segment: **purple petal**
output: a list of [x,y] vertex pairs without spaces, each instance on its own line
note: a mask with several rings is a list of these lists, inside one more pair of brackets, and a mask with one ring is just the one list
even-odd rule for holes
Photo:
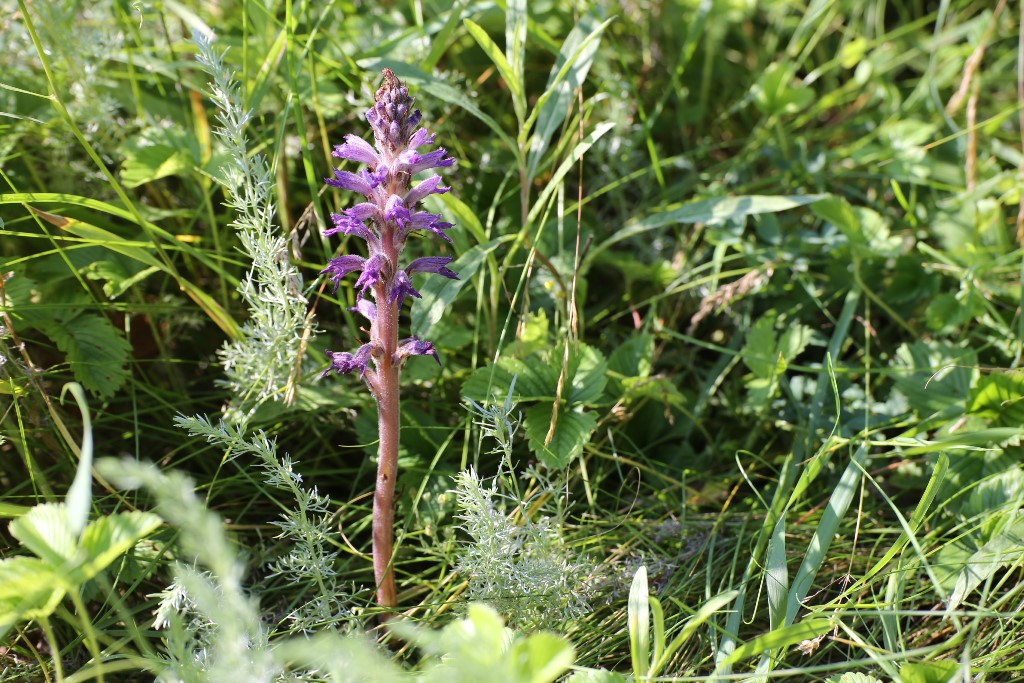
[[381,270],[387,265],[387,258],[381,254],[376,254],[366,261],[362,269],[362,273],[355,283],[354,287],[362,290],[362,295],[365,295],[366,290],[377,285],[381,282],[382,276]]
[[410,213],[402,199],[396,195],[391,195],[388,199],[385,207],[384,216],[385,220],[393,221],[401,228],[405,226],[411,219]]
[[360,371],[360,379],[364,378],[368,364],[371,359],[371,344],[365,344],[358,349],[355,353],[325,351],[326,355],[331,359],[331,365],[320,375],[323,377],[329,374],[332,370],[340,374],[345,374],[358,368]]
[[373,236],[365,225],[360,221],[351,216],[335,214],[331,213],[331,217],[336,227],[322,231],[324,236],[330,236],[340,232],[347,235],[354,235],[360,237],[369,242],[373,240]]
[[402,236],[403,240],[410,232],[417,230],[428,230],[450,243],[452,242],[451,238],[446,235],[444,231],[454,226],[447,222],[441,221],[441,215],[424,212],[416,212],[408,223],[404,228]]
[[358,174],[353,173],[336,169],[334,179],[329,178],[325,179],[326,183],[331,186],[358,192],[372,199],[374,185],[371,182],[366,171],[362,171]]
[[375,216],[378,212],[378,208],[376,204],[367,202],[363,202],[343,211],[345,215],[358,221],[363,221],[370,217]]
[[428,145],[433,144],[435,136],[429,132],[426,128],[420,128],[413,133],[409,140],[408,145],[409,149],[415,149],[424,144]]
[[452,257],[421,257],[413,261],[405,268],[404,273],[411,274],[418,272],[438,274],[451,279],[458,279],[457,273],[445,267],[452,261]]
[[406,194],[405,201],[406,206],[412,207],[429,194],[442,194],[449,191],[451,187],[438,187],[442,179],[438,174],[425,179],[419,183]]
[[432,355],[440,366],[440,361],[436,350],[431,342],[418,339],[417,337],[410,337],[400,342],[396,353],[399,363],[411,355]]
[[366,259],[356,255],[343,255],[334,258],[329,261],[328,265],[320,274],[330,273],[331,277],[329,279],[334,282],[334,291],[336,292],[342,278],[349,273],[361,270],[366,266]]
[[436,151],[421,155],[416,155],[416,158],[407,162],[407,171],[410,175],[414,175],[426,169],[438,167],[448,167],[453,165],[457,160],[453,157],[443,158],[447,151],[443,148],[438,148]]
[[376,322],[377,315],[376,311],[376,307],[374,303],[364,298],[359,298],[356,303],[355,307],[348,309],[351,311],[360,313],[372,323]]
[[343,158],[366,164],[375,167],[380,164],[380,159],[375,149],[367,142],[355,135],[346,135],[344,144],[335,146],[332,156]]
[[400,271],[396,274],[394,284],[390,292],[389,299],[393,302],[397,302],[398,308],[402,307],[404,300],[407,296],[412,296],[415,298],[422,298],[419,292],[413,287],[410,279],[405,271]]

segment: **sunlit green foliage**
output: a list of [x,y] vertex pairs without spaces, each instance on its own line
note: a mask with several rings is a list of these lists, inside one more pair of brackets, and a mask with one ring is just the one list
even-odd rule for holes
[[[1024,481],[1021,154],[1018,5],[1000,2],[679,0],[608,3],[342,2],[130,3],[0,0],[0,534],[0,680],[375,680],[430,679],[575,680],[826,680],[847,683],[1015,680],[1024,667],[1022,593]],[[400,608],[394,628],[376,628],[369,525],[377,426],[373,403],[354,381],[320,382],[326,339],[359,338],[351,282],[332,293],[315,276],[338,251],[319,234],[353,197],[324,186],[336,145],[370,103],[383,66],[395,71],[458,163],[444,177],[454,190],[425,204],[457,225],[446,253],[461,279],[429,282],[405,326],[434,342],[443,364],[411,363],[405,374],[395,562]],[[94,473],[91,496],[64,496],[83,462],[82,413],[56,401],[69,379],[88,392],[95,451],[110,459]],[[192,33],[217,38],[208,48],[204,71]],[[436,253],[413,239],[413,256]],[[470,603],[488,597],[501,614]]]

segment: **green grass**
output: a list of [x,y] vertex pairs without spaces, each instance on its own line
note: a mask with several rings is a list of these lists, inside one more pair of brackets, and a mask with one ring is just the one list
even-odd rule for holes
[[[553,680],[574,660],[579,680],[616,680],[596,668],[644,677],[654,653],[660,681],[798,680],[891,681],[1015,681],[1023,675],[1021,592],[1024,552],[1022,448],[1021,130],[1018,88],[1019,7],[970,0],[924,1],[524,3],[256,3],[0,2],[0,326],[0,558],[39,556],[27,533],[43,516],[74,529],[85,520],[40,506],[66,500],[88,432],[98,459],[89,518],[100,526],[151,509],[168,522],[135,546],[75,574],[59,557],[55,576],[76,577],[47,614],[17,612],[25,593],[0,585],[0,680],[149,680],[193,647],[209,654],[208,668],[180,665],[181,680],[255,679],[290,662],[297,680],[340,680],[345,667],[393,681],[380,652],[335,634],[390,638],[395,665],[451,680],[513,669],[473,658],[496,647],[491,613],[467,606],[485,592],[465,570],[472,523],[457,506],[456,476],[471,467],[496,486],[494,548],[478,543],[478,556],[521,564],[488,580],[504,619],[519,631],[515,652],[535,652],[526,680]],[[366,135],[364,114],[386,66],[408,85],[438,142],[460,160],[444,177],[453,190],[428,206],[451,221],[459,283],[426,283],[402,326],[436,343],[443,365],[415,358],[405,372],[395,560],[401,610],[420,631],[376,629],[369,525],[376,450],[375,404],[355,377],[320,378],[326,349],[352,349],[361,337],[351,281],[334,293],[316,276],[330,257],[362,247],[319,235],[353,198],[324,184],[344,134]],[[248,111],[244,151],[266,159],[276,233],[305,283],[284,283],[305,296],[294,341],[268,378],[225,374],[223,344],[242,339],[256,302],[237,293],[250,269],[222,183],[231,150],[220,140],[209,75],[196,63],[192,31],[213,31]],[[196,605],[167,630],[153,629],[154,610],[173,581]],[[529,571],[564,561],[578,580],[530,594]],[[92,424],[59,395],[69,380],[85,387]],[[209,431],[195,437],[174,425],[177,416],[210,415]],[[514,376],[516,408],[481,417],[466,405],[502,408]],[[244,422],[238,431],[215,435],[220,416]],[[437,253],[439,241],[412,240],[415,255]],[[576,597],[589,604],[585,614],[565,607]],[[496,442],[509,418],[519,431]],[[644,565],[650,589],[633,580]],[[447,651],[447,669],[428,670]]]

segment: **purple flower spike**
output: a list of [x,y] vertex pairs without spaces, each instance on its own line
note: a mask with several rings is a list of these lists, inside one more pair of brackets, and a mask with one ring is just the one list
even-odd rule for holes
[[360,378],[363,379],[368,368],[368,364],[372,355],[372,348],[371,344],[365,344],[358,349],[355,353],[325,351],[326,355],[331,359],[331,365],[322,373],[321,377],[328,375],[332,370],[339,374],[346,374],[358,368],[360,371]]
[[436,350],[431,342],[418,339],[414,336],[400,342],[396,355],[401,362],[411,355],[432,355],[440,366],[440,361]]
[[392,567],[393,549],[393,515],[400,435],[400,401],[399,370],[410,355],[431,355],[440,364],[438,353],[432,343],[413,337],[399,341],[398,335],[401,307],[407,297],[420,298],[410,278],[414,273],[432,273],[457,280],[457,274],[448,267],[453,258],[445,256],[430,256],[414,259],[402,270],[400,264],[409,233],[426,230],[450,242],[446,232],[453,225],[443,221],[441,215],[416,210],[426,196],[450,191],[435,174],[412,185],[412,178],[422,171],[453,166],[457,161],[443,148],[431,149],[435,136],[419,125],[422,118],[409,93],[390,69],[383,69],[383,80],[365,117],[373,131],[374,145],[352,134],[332,150],[335,157],[366,165],[355,172],[338,169],[327,182],[330,186],[362,194],[366,200],[332,216],[334,227],[325,231],[325,236],[340,233],[362,237],[367,243],[367,257],[351,255],[333,258],[323,272],[337,284],[346,273],[360,271],[354,288],[359,292],[354,310],[370,320],[369,341],[353,353],[327,351],[332,365],[323,373],[347,373],[358,369],[378,406],[379,449],[377,482],[373,505],[373,560],[378,602],[387,612],[397,605],[397,589]]

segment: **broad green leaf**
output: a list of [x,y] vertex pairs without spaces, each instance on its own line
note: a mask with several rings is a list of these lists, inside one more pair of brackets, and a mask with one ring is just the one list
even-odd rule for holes
[[590,412],[582,412],[566,409],[564,405],[559,407],[556,425],[552,438],[548,445],[544,445],[552,419],[552,403],[544,402],[528,408],[524,414],[525,429],[529,446],[539,460],[549,467],[556,468],[564,468],[582,453],[583,447],[589,440],[597,424],[597,418]]
[[1024,372],[1016,370],[1014,371],[996,371],[981,377],[972,391],[968,404],[968,412],[989,419],[994,426],[1011,426],[1024,424]]
[[565,673],[575,660],[575,652],[573,646],[560,636],[546,631],[540,631],[520,640],[514,644],[509,654],[519,680],[531,683],[551,683]]
[[907,399],[912,409],[923,418],[947,409],[959,412],[965,412],[972,385],[979,374],[975,351],[964,349],[947,342],[934,341],[922,342],[901,345],[896,351],[892,366],[897,372],[894,378],[894,385]]
[[633,578],[627,605],[627,622],[630,644],[630,651],[634,678],[643,678],[647,674],[650,661],[650,620],[649,591],[646,566],[641,565],[637,570]]
[[129,550],[140,540],[160,526],[162,520],[155,514],[139,511],[130,511],[101,517],[89,524],[85,529],[81,538],[80,545],[87,555],[87,561],[76,570],[76,577],[79,583],[92,578]]
[[829,678],[827,683],[884,683],[881,680],[873,676],[865,674],[852,672],[842,674],[841,676]]
[[602,355],[595,349],[586,345],[580,344],[576,352],[571,355],[569,371],[571,382],[566,398],[570,405],[591,404],[597,402],[601,397],[607,382],[607,363]]
[[903,683],[947,683],[961,668],[959,662],[948,660],[904,664],[898,672]]
[[719,222],[738,219],[746,216],[781,212],[802,206],[814,204],[832,196],[825,194],[799,195],[777,196],[754,195],[712,198],[693,202],[668,211],[653,214],[629,223],[610,238],[596,247],[591,253],[591,259],[605,249],[618,242],[668,225]]
[[120,172],[122,183],[126,188],[134,188],[161,178],[178,174],[190,168],[195,162],[187,150],[167,144],[153,144],[143,147],[131,146],[122,163]]
[[98,315],[68,311],[67,315],[53,318],[38,324],[38,328],[51,338],[60,350],[66,354],[67,360],[77,381],[102,398],[109,398],[123,385],[130,375],[127,365],[132,349],[131,345],[106,317]]
[[509,62],[505,56],[483,28],[476,23],[466,18],[463,22],[470,34],[496,68],[510,91],[514,108],[520,119],[524,113],[521,83]]
[[1024,558],[1024,519],[1019,519],[1008,528],[999,533],[970,556],[958,576],[953,590],[948,600],[947,614],[957,609],[970,594],[985,581],[1008,565],[1014,563],[1020,563]]
[[513,399],[517,402],[538,400],[550,402],[554,399],[557,387],[558,369],[552,366],[541,354],[535,353],[523,360],[511,358],[500,359],[498,363],[479,368],[473,372],[463,385],[461,394],[481,403],[502,402],[507,395],[513,376],[517,377]]
[[758,318],[747,334],[745,343],[741,353],[741,357],[744,363],[758,378],[772,378],[783,369],[780,365],[774,328],[775,318],[769,315]]
[[794,81],[795,67],[788,64],[773,63],[765,69],[751,89],[756,106],[766,115],[773,116],[798,112],[807,107],[815,99],[815,93],[810,87],[802,85],[794,86],[790,85]]
[[[467,282],[469,282],[489,253],[511,238],[502,237],[481,245],[474,246],[448,266],[459,275],[459,279],[455,280],[438,276],[429,277],[418,290],[423,298],[413,304],[411,316],[411,326],[414,334],[425,339],[430,339],[432,330],[453,302]],[[443,347],[444,340],[433,340]]]
[[67,507],[62,503],[48,503],[35,506],[25,514],[11,522],[9,528],[12,535],[16,538],[30,551],[58,571],[75,557],[77,546],[76,539],[69,522]]
[[38,619],[48,617],[56,608],[67,591],[61,573],[43,560],[31,557],[13,557],[0,561],[0,642],[15,624],[22,620]]
[[653,360],[654,342],[654,336],[649,334],[640,334],[625,341],[612,352],[608,359],[608,370],[626,377],[647,378],[650,374]]

